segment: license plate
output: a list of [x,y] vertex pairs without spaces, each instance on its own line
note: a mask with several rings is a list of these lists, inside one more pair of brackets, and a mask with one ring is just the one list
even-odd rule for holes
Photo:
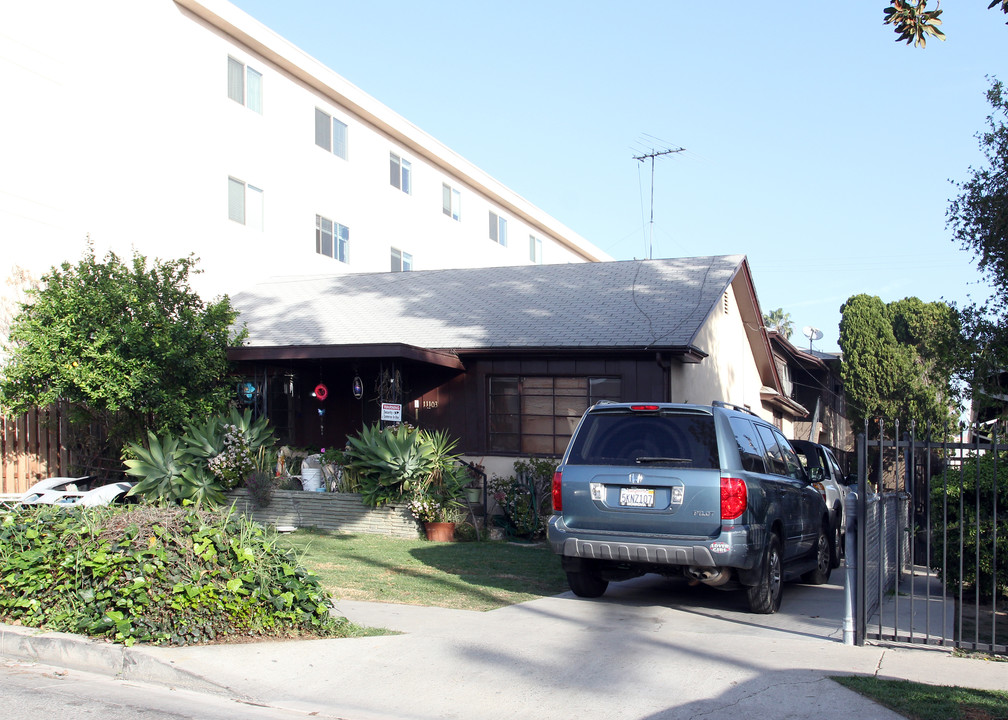
[[654,507],[654,490],[634,487],[622,487],[620,491],[620,505],[630,507]]

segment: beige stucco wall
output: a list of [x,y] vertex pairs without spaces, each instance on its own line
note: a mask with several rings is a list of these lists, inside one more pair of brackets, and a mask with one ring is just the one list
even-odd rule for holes
[[716,400],[727,402],[746,407],[769,420],[773,418],[762,406],[760,396],[761,381],[751,346],[747,337],[743,319],[739,312],[739,304],[735,289],[742,281],[737,277],[727,293],[727,301],[719,303],[703,325],[694,344],[709,355],[697,364],[672,364],[670,371],[671,401],[699,404],[708,404]]

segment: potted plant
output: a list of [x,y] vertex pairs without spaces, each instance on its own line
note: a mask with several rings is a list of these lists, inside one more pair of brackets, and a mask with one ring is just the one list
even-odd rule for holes
[[456,503],[450,500],[446,502],[429,495],[419,493],[412,498],[408,504],[409,509],[417,520],[423,524],[427,540],[434,541],[447,542],[453,540],[455,526],[459,519],[460,513]]

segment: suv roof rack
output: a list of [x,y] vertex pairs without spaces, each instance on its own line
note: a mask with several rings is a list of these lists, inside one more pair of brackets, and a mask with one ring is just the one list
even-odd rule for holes
[[731,409],[758,417],[757,414],[747,407],[745,407],[723,401],[715,400],[711,402],[713,406],[721,407]]

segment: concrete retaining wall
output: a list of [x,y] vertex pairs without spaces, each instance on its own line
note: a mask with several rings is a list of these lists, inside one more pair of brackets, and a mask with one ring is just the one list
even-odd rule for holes
[[311,527],[332,531],[347,532],[362,532],[414,539],[421,535],[418,524],[404,506],[388,506],[375,509],[363,505],[359,493],[308,492],[295,490],[274,490],[272,501],[266,508],[259,508],[250,499],[245,488],[227,492],[228,500],[233,503],[236,511],[246,515],[258,522],[280,526]]

